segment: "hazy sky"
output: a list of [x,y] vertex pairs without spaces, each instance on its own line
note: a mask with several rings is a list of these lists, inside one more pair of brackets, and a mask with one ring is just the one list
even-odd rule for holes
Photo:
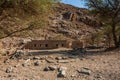
[[70,4],[73,5],[77,7],[80,7],[85,8],[86,7],[84,1],[85,0],[62,0],[60,1],[66,4]]

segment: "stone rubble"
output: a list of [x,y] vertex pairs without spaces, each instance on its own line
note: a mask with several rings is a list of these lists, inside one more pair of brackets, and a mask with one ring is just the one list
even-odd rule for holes
[[84,68],[86,67],[83,68],[79,70],[78,71],[78,72],[86,75],[90,75],[91,74],[91,70],[88,68]]
[[58,69],[58,73],[57,77],[66,77],[66,73],[67,67],[61,67]]
[[48,66],[49,70],[52,71],[56,70],[58,68],[55,66]]
[[45,67],[43,71],[49,71],[49,68],[47,67]]
[[71,61],[67,60],[59,60],[56,62],[61,63],[69,63]]
[[30,63],[30,59],[28,59],[21,65],[24,67],[30,66],[31,64]]
[[6,69],[6,73],[10,73],[13,72],[13,67],[9,67]]
[[41,57],[35,56],[34,55],[33,60],[39,60],[40,58]]
[[40,61],[35,61],[34,64],[34,66],[39,66],[40,65]]

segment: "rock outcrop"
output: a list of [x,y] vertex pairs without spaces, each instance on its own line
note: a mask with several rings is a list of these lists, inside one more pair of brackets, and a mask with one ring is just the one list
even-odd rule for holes
[[95,32],[95,30],[100,28],[102,25],[102,23],[96,18],[92,15],[90,15],[88,10],[86,9],[74,7],[70,5],[63,4],[59,4],[58,6],[54,8],[54,15],[50,16],[49,19],[49,24],[51,28],[50,29],[51,31],[58,34],[59,32],[59,34],[63,34],[64,36],[69,37],[73,39],[79,39],[82,35],[91,34],[93,32]]

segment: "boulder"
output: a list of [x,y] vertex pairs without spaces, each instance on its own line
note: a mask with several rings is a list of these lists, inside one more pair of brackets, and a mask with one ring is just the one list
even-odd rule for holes
[[45,60],[49,63],[56,63],[56,61],[55,60],[47,59]]
[[33,60],[39,60],[40,58],[41,57],[35,56],[34,55]]
[[59,72],[57,76],[58,77],[65,77],[66,76],[66,72],[67,71],[63,70]]
[[10,73],[13,72],[13,67],[9,67],[6,69],[6,73]]
[[24,67],[30,66],[30,59],[28,59],[21,65]]
[[83,68],[80,70],[78,70],[78,72],[86,75],[90,75],[91,74],[91,70],[88,68]]
[[49,68],[47,67],[45,67],[43,71],[49,71]]
[[55,66],[48,66],[49,70],[52,71],[56,70],[58,68]]
[[57,67],[55,66],[47,66],[49,67],[45,67],[44,70],[45,71],[53,71],[57,69]]
[[62,60],[62,57],[57,57],[54,59],[58,60]]
[[62,78],[60,77],[66,77],[66,73],[67,67],[63,67],[61,66],[58,70],[59,74],[58,72],[57,78],[58,77]]
[[38,61],[34,62],[35,67],[36,66],[39,66],[40,65],[40,61]]
[[17,51],[12,55],[11,55],[10,59],[13,59],[18,58],[16,59],[21,58],[24,56],[25,56],[23,52],[19,51]]
[[61,66],[58,70],[59,72],[63,70],[67,70],[67,67],[63,67]]
[[59,60],[56,62],[61,63],[69,63],[71,61],[67,60]]

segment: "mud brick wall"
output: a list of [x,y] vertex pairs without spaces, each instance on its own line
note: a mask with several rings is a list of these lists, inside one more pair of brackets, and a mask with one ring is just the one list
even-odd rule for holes
[[83,45],[82,44],[80,41],[74,41],[60,40],[34,40],[32,41],[27,43],[23,48],[26,49],[37,50],[50,49],[54,49],[63,47],[66,48],[82,48]]
[[66,44],[68,42],[65,40],[34,40],[32,41],[27,43],[24,47],[26,49],[38,50],[41,49],[53,49],[63,47],[69,46]]

